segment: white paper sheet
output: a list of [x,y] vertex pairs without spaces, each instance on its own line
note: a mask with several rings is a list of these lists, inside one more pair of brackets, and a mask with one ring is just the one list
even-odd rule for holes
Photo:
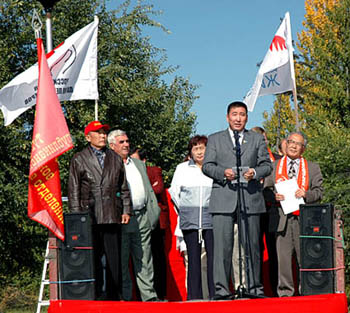
[[299,188],[297,184],[297,182],[295,178],[292,179],[286,180],[275,184],[276,189],[278,194],[279,193],[283,195],[284,195],[285,199],[286,200],[280,201],[282,209],[285,215],[286,215],[295,211],[299,210],[299,206],[300,204],[304,204],[304,202],[303,198],[297,198],[295,197],[295,193]]

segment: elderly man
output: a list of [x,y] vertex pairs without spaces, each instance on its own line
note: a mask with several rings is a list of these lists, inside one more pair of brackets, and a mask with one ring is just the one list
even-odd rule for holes
[[129,272],[129,258],[131,254],[137,284],[143,301],[159,301],[154,288],[154,277],[153,262],[151,250],[151,231],[157,225],[159,217],[160,211],[157,200],[147,175],[145,163],[137,159],[129,158],[129,152],[130,148],[127,133],[121,130],[114,130],[108,134],[108,142],[110,146],[123,160],[126,171],[127,180],[131,193],[133,211],[133,215],[129,224],[122,227],[122,252],[121,256],[122,268],[122,291],[123,299],[127,301],[132,300],[132,283]]
[[[120,270],[119,261],[119,255],[120,251],[119,244],[119,223],[126,224],[129,222],[131,211],[130,193],[127,184],[122,158],[106,147],[108,126],[101,124],[98,120],[88,124],[85,129],[85,137],[89,145],[83,150],[75,154],[71,160],[70,167],[68,187],[68,201],[70,212],[91,212],[93,219],[93,232],[95,259],[96,279],[96,293],[97,299],[102,298],[102,287],[104,283],[103,274],[103,268],[101,262],[102,255],[106,255],[106,297],[110,300],[118,300],[121,292],[119,274]],[[120,198],[117,198],[117,194],[120,194]]]
[[[315,203],[321,200],[323,191],[322,184],[323,180],[320,168],[317,164],[304,159],[302,155],[306,147],[306,140],[302,133],[290,133],[287,139],[287,144],[286,155],[281,159],[273,163],[273,174],[265,180],[265,187],[273,187],[276,183],[291,179],[296,179],[298,188],[294,196],[297,198],[303,198],[306,203]],[[299,210],[298,208],[292,213],[285,215],[279,205],[278,213],[277,230],[276,243],[278,262],[278,285],[277,292],[279,296],[294,296],[294,287],[292,267],[292,257],[295,251],[297,262],[300,264],[299,224]],[[275,199],[277,202],[285,200],[285,194],[277,193],[274,189],[275,195]]]
[[165,240],[165,231],[169,224],[169,210],[167,200],[166,192],[163,180],[162,169],[157,166],[151,166],[147,165],[147,154],[144,149],[132,148],[130,151],[130,157],[138,159],[145,163],[146,165],[147,174],[158,202],[158,205],[161,210],[159,218],[159,222],[152,232],[151,237],[151,244],[153,261],[154,271],[154,284],[158,297],[162,300],[164,300],[166,295],[166,269]]
[[[214,269],[215,299],[231,299],[232,297],[229,287],[229,281],[232,270],[232,254],[234,242],[234,225],[237,221],[237,211],[239,211],[242,244],[246,253],[246,284],[249,293],[258,296],[264,296],[263,286],[261,282],[260,217],[261,213],[265,212],[265,205],[260,181],[271,173],[271,164],[266,144],[262,135],[245,129],[248,118],[246,104],[237,101],[228,105],[226,118],[229,125],[228,129],[216,133],[209,136],[202,169],[205,174],[213,179],[212,191],[209,206],[209,210],[213,217],[214,247]],[[236,169],[238,162],[236,150],[240,148],[241,166],[247,168],[243,176],[248,183],[241,184],[241,193],[239,198],[238,191],[238,185],[233,181],[237,178]],[[239,207],[238,198],[242,200]]]

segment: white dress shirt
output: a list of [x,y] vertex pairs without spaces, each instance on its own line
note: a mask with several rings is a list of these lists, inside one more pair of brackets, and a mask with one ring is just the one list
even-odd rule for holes
[[[233,130],[229,127],[228,129],[230,134],[231,139],[233,143],[234,148],[236,146],[234,134]],[[239,141],[241,145],[242,145],[244,133],[244,128],[242,131],[238,132],[239,137]]]
[[142,178],[141,174],[134,163],[131,158],[128,158],[126,164],[125,162],[126,176],[128,185],[131,195],[133,210],[140,210],[144,208],[146,203],[146,196]]

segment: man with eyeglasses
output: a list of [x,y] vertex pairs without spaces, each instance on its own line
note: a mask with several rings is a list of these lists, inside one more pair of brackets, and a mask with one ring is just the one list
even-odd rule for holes
[[[297,179],[298,190],[294,193],[296,198],[303,198],[306,203],[315,203],[321,200],[323,192],[322,184],[323,180],[319,165],[315,163],[305,160],[302,155],[306,147],[306,140],[303,134],[296,132],[289,134],[287,140],[287,146],[286,155],[279,160],[273,163],[273,170],[272,175],[267,178],[265,182],[266,187],[274,187],[276,183],[290,179]],[[293,296],[295,292],[294,287],[292,265],[292,257],[295,252],[297,261],[300,265],[299,223],[299,212],[298,208],[293,212],[285,215],[280,207],[279,202],[285,200],[285,195],[278,193],[274,190],[276,203],[277,201],[278,214],[274,215],[278,217],[276,233],[276,245],[278,261],[278,285],[277,290],[278,296]]]
[[114,130],[109,133],[108,138],[109,145],[123,160],[126,172],[127,183],[131,192],[131,196],[133,211],[129,224],[122,227],[121,254],[122,284],[122,296],[125,301],[132,301],[132,283],[129,271],[129,259],[131,254],[133,267],[136,278],[136,282],[139,289],[142,301],[159,301],[154,288],[154,275],[153,262],[151,250],[151,231],[154,229],[158,222],[160,211],[157,200],[147,175],[145,163],[137,159],[129,157],[130,148],[129,139],[126,132],[121,130]]
[[[120,229],[119,224],[128,224],[131,212],[131,201],[124,168],[122,158],[106,147],[108,126],[98,121],[93,121],[87,125],[84,132],[86,140],[89,144],[86,148],[74,155],[71,161],[70,166],[68,188],[68,204],[71,212],[90,212],[92,216],[93,222],[92,230],[94,243],[93,243],[95,259],[96,287],[96,298],[103,300],[119,300],[121,291],[119,273],[120,272],[119,257],[120,250],[119,243]],[[107,274],[104,280],[102,260],[104,254],[106,258],[106,270]],[[106,288],[106,294],[103,293],[103,284]]]

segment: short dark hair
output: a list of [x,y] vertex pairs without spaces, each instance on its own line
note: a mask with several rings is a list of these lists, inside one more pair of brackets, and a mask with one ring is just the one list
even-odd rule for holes
[[147,159],[147,154],[146,150],[145,150],[141,148],[141,149],[138,150],[138,154],[139,154],[141,160],[143,160]]
[[194,146],[201,144],[207,145],[208,138],[206,136],[202,135],[194,135],[190,140],[188,146],[188,156],[191,156],[191,151]]
[[242,102],[238,101],[237,101],[230,103],[227,108],[227,114],[229,114],[232,108],[243,107],[245,109],[246,113],[248,113],[248,109],[246,104]]
[[136,146],[131,146],[129,150],[129,155],[131,155],[137,152],[139,153],[139,148]]

